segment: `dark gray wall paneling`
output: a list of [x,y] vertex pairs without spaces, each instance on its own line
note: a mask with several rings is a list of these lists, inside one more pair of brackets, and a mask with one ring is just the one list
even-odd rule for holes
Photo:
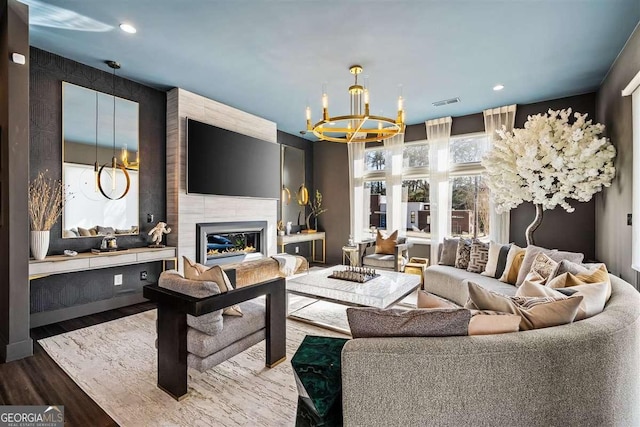
[[[14,0],[0,0],[0,255],[0,362],[15,360],[31,355],[33,351],[33,345],[29,333],[29,297],[28,274],[29,239],[28,209],[29,133],[29,74],[30,62],[28,58],[29,45],[28,10],[27,6]],[[23,53],[27,58],[26,64],[20,65],[9,61],[10,53]]]
[[[640,25],[630,37],[625,47],[610,70],[597,95],[596,106],[596,120],[606,126],[605,132],[617,149],[617,157],[615,161],[616,175],[611,187],[598,194],[596,198],[596,255],[599,260],[605,262],[609,271],[640,288],[639,274],[631,268],[632,228],[627,225],[626,215],[632,212],[633,185],[632,181],[633,161],[632,96],[622,97],[621,92],[640,70]],[[634,221],[640,221],[640,218],[633,218]]]
[[[62,82],[66,81],[78,85],[109,94],[112,94],[112,73],[93,68],[39,49],[32,47],[31,51],[30,98],[31,124],[30,146],[31,178],[35,177],[40,170],[48,170],[53,177],[61,178],[62,168]],[[137,236],[118,236],[119,245],[126,247],[139,247],[148,245],[147,232],[159,221],[166,218],[166,93],[120,77],[116,77],[116,96],[139,103],[140,154],[141,164],[140,172],[139,221],[142,233]],[[83,253],[100,244],[100,238],[61,239],[61,220],[52,228],[49,254],[60,254],[64,250],[69,248]],[[149,225],[146,221],[147,213],[154,214],[154,223]]]

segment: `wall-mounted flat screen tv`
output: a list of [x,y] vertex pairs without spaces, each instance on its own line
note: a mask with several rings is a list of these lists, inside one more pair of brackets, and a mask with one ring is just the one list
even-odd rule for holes
[[192,119],[187,119],[187,193],[193,193],[230,196],[279,199],[280,195],[280,148],[278,144],[262,140],[196,121]]

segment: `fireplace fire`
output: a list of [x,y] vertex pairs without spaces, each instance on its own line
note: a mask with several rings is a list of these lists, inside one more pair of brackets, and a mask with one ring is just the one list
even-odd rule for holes
[[241,222],[196,224],[197,236],[197,249],[196,253],[198,261],[203,264],[218,264],[241,261],[250,256],[254,257],[261,256],[265,253],[264,244],[264,234],[267,227],[267,221],[262,222]]

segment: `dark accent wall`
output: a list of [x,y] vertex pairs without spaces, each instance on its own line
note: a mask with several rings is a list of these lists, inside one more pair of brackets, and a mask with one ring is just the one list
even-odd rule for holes
[[[93,68],[39,49],[31,47],[30,100],[31,121],[30,128],[30,146],[31,178],[35,177],[40,170],[48,170],[53,177],[60,179],[62,172],[62,82],[64,81],[109,94],[113,91],[111,72]],[[139,140],[141,164],[139,179],[139,222],[141,234],[134,236],[118,236],[119,245],[125,247],[140,247],[148,245],[148,238],[146,234],[157,222],[166,219],[166,93],[120,77],[116,77],[115,96],[139,103]],[[85,252],[99,245],[101,238],[61,239],[61,219],[55,225],[51,230],[49,254],[59,254],[68,249]],[[154,214],[154,223],[149,225],[146,221],[147,214]],[[128,64],[122,64],[123,71]]]
[[[304,151],[305,161],[304,169],[305,177],[305,185],[309,191],[310,196],[315,193],[314,182],[314,157],[313,142],[300,137],[286,133],[282,131],[277,131],[277,140],[279,144],[294,147]],[[307,257],[311,256],[310,246],[306,244],[300,244],[298,254]],[[285,247],[285,252],[293,254],[295,250],[295,245],[289,245]],[[297,198],[295,194],[298,188],[290,189],[293,204]],[[302,227],[297,225],[294,220],[292,233],[298,232]],[[281,220],[280,203],[278,206],[278,219]],[[305,218],[303,216],[300,221],[304,225]],[[309,212],[305,210],[305,214]],[[323,213],[320,218],[324,215]]]
[[[0,0],[0,266],[0,362],[11,361],[31,355],[33,351],[33,345],[29,333],[29,293],[28,270],[29,242],[28,206],[29,142],[29,49],[28,6],[13,0]],[[11,53],[19,53],[27,56],[26,65],[15,64],[9,60]]]
[[[626,215],[632,212],[633,184],[633,154],[632,101],[631,96],[622,97],[621,92],[640,70],[640,26],[635,29],[614,63],[597,94],[596,105],[596,119],[606,126],[605,133],[617,149],[617,156],[615,161],[616,175],[611,187],[598,194],[596,198],[596,255],[599,260],[605,262],[609,271],[640,288],[640,281],[637,272],[631,268],[632,227],[627,225]],[[633,221],[640,221],[640,218],[633,218]]]
[[[567,213],[560,208],[546,212],[542,226],[535,232],[536,244],[541,246],[585,253],[585,259],[595,259],[595,201],[586,203],[570,202],[577,209],[572,213]],[[341,234],[332,236],[337,247],[330,247],[329,251],[335,256],[348,238],[349,230],[348,162],[346,146],[342,145],[316,141],[314,145],[316,186],[322,179],[333,187],[325,196],[327,206],[339,206],[340,215],[332,218],[330,227],[341,230]],[[571,108],[581,113],[588,113],[592,119],[595,115],[595,93],[580,95],[535,103],[518,105],[516,114],[515,127],[523,127],[528,115],[544,113],[551,109]],[[521,246],[525,246],[525,229],[534,219],[534,207],[530,204],[525,203],[511,211],[510,240]],[[453,118],[452,127],[452,135],[459,135],[484,131],[484,121],[482,112]],[[405,142],[426,140],[426,128],[424,123],[406,126]],[[343,155],[333,146],[343,146]],[[319,163],[321,158],[331,162],[325,165]]]
[[313,142],[314,154],[314,186],[323,193],[323,204],[329,210],[319,217],[319,228],[326,232],[327,264],[340,264],[342,260],[342,247],[348,243],[350,228],[349,174],[347,144],[327,142]]
[[[46,170],[55,178],[61,179],[62,169],[62,82],[64,81],[109,94],[113,92],[112,73],[91,67],[33,47],[30,55],[31,61],[29,106],[31,111],[30,132],[30,177],[35,177],[39,171]],[[31,285],[32,296],[31,303],[32,321],[40,325],[142,301],[141,287],[152,280],[157,280],[160,268],[160,262],[51,276],[33,281]],[[118,246],[126,248],[148,246],[149,238],[147,233],[158,221],[166,220],[166,93],[120,77],[116,77],[115,95],[139,103],[139,141],[141,165],[139,179],[139,221],[141,232],[138,236],[118,236]],[[85,253],[100,244],[102,238],[61,239],[61,220],[51,229],[49,255],[62,253],[66,248]],[[114,287],[113,274],[123,274],[123,286]],[[148,271],[149,277],[146,282],[139,280],[140,271]],[[147,214],[154,214],[154,223],[146,223]],[[122,64],[124,70],[128,64]],[[26,310],[30,307],[27,301]]]

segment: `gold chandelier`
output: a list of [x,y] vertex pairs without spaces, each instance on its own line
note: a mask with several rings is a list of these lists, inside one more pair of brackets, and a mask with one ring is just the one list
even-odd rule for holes
[[328,111],[328,95],[323,89],[322,102],[322,119],[312,126],[311,119],[311,109],[307,105],[306,112],[307,131],[312,133],[321,140],[344,143],[382,141],[404,132],[405,124],[405,114],[403,106],[404,100],[400,93],[398,101],[397,117],[394,119],[382,116],[370,115],[369,92],[368,87],[358,84],[358,75],[362,73],[363,69],[360,65],[354,65],[349,68],[350,73],[354,75],[355,81],[348,89],[350,97],[350,115],[330,117]]

